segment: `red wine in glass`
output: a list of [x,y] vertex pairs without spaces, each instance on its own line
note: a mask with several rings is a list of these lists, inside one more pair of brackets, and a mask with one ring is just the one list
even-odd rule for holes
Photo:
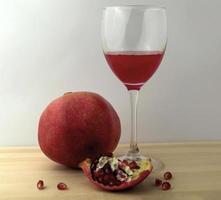
[[104,8],[102,16],[101,29],[102,49],[109,66],[113,72],[124,84],[129,91],[131,106],[131,130],[129,151],[125,154],[119,157],[120,160],[134,161],[138,162],[150,160],[156,173],[160,172],[164,166],[160,160],[156,159],[149,155],[141,155],[139,149],[137,142],[137,108],[139,92],[144,83],[148,81],[155,72],[159,66],[163,57],[167,42],[167,24],[166,9],[161,7],[142,5],[128,5],[126,6],[112,6]]
[[121,52],[105,52],[105,57],[109,65],[114,73],[124,84],[127,88],[129,90],[140,90],[140,89],[145,82],[151,78],[151,77],[157,69],[163,57],[164,53],[163,51],[123,51]]

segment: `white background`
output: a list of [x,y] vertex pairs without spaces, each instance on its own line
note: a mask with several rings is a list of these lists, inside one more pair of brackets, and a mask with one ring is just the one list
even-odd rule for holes
[[112,73],[105,61],[100,48],[100,30],[101,8],[108,5],[131,4],[151,4],[167,6],[169,38],[166,54],[160,67],[153,77],[143,88],[140,93],[139,110],[139,141],[146,142],[201,140],[212,140],[221,139],[221,28],[220,24],[221,18],[221,0],[210,0],[157,0],[147,1],[93,0],[0,0],[0,146],[15,145],[37,145],[37,130],[38,120],[42,111],[49,102],[68,91],[79,91],[84,90],[97,92],[110,101],[120,115],[122,126],[122,133],[121,142],[128,142],[130,133],[129,128],[130,114],[128,93],[125,88]]

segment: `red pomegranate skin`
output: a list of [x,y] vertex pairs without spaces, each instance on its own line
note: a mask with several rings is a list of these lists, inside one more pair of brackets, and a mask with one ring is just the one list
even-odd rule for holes
[[103,153],[113,152],[117,146],[120,138],[121,129],[119,117],[111,104],[98,94],[90,92],[75,92],[71,93],[67,93],[51,102],[43,112],[39,120],[38,133],[38,139],[40,147],[44,154],[55,162],[74,168],[78,168],[79,163],[87,158],[93,158]]

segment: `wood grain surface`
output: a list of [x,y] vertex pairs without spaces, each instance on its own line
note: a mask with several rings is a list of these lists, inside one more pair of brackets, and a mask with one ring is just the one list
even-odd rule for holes
[[[159,158],[164,162],[166,166],[165,170],[169,170],[175,175],[171,181],[172,189],[168,191],[163,191],[153,185],[154,178],[163,174],[153,175],[148,178],[141,184],[133,189],[122,192],[108,192],[96,189],[81,172],[81,170],[76,170],[70,169],[55,163],[44,156],[37,147],[4,147],[0,148],[0,200],[47,200],[56,200],[58,199],[65,200],[130,200],[134,199],[141,200],[213,200],[217,200],[221,199],[221,141],[215,142],[202,142],[180,143],[146,144],[139,145],[142,153],[146,155],[150,154],[154,157]],[[56,187],[57,183],[62,181],[67,183],[70,188],[66,191],[58,191]],[[47,187],[41,191],[36,188],[36,184],[39,179],[43,179]],[[127,149],[127,145],[120,145],[115,154],[125,153]]]

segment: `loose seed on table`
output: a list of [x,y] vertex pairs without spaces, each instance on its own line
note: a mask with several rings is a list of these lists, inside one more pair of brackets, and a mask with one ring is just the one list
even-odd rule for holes
[[67,190],[68,188],[66,184],[61,182],[57,184],[57,189],[60,190]]
[[37,183],[37,187],[39,190],[43,190],[45,187],[44,186],[44,182],[41,180],[40,179]]
[[161,186],[162,182],[163,181],[157,178],[155,180],[155,186]]
[[164,179],[166,180],[170,180],[172,177],[172,173],[168,171],[164,173]]
[[163,182],[161,186],[162,190],[169,190],[171,187],[170,183],[168,182]]

